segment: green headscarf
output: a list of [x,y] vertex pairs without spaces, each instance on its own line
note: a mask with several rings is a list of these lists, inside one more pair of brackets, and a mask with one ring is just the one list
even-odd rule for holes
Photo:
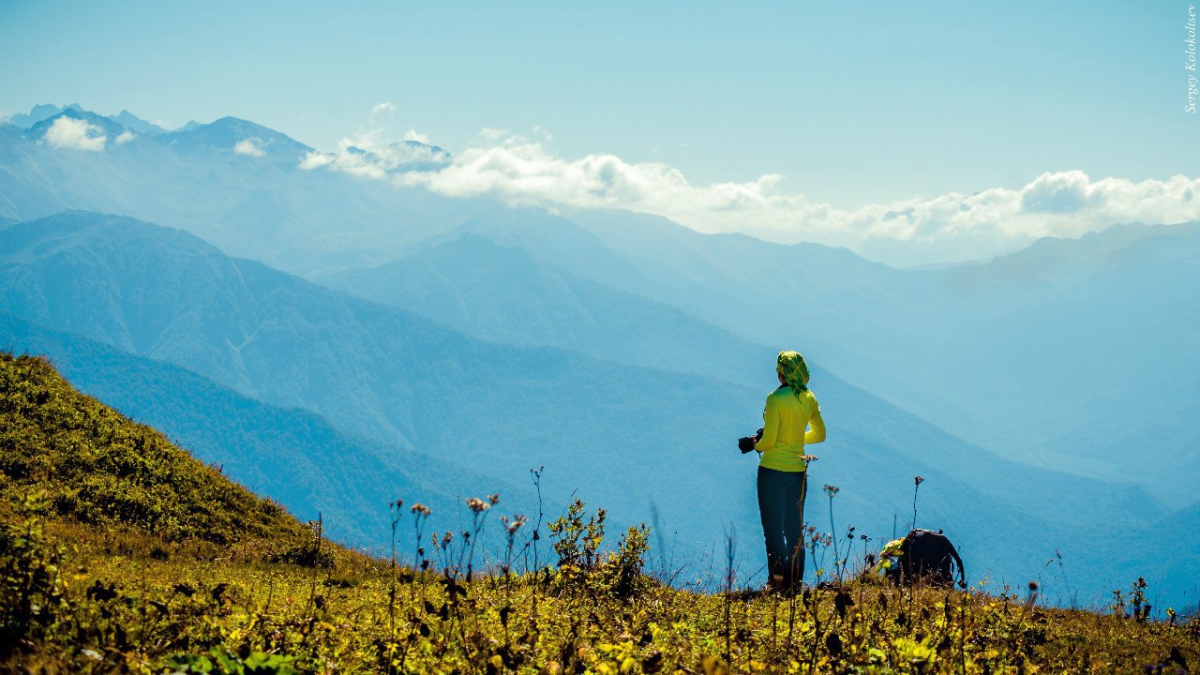
[[787,350],[779,352],[777,359],[777,372],[783,375],[786,383],[797,397],[807,390],[807,383],[810,378],[810,372],[803,356],[796,351]]

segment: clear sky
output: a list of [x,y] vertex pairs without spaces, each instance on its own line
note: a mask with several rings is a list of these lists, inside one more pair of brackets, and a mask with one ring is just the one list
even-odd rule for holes
[[1113,177],[1134,182],[1200,175],[1200,117],[1185,111],[1188,86],[1184,52],[1189,3],[1181,0],[1061,2],[672,2],[134,2],[106,3],[0,1],[0,116],[27,111],[35,102],[74,103],[108,115],[126,108],[143,118],[175,125],[232,115],[270,126],[324,151],[370,124],[371,108],[385,101],[396,106],[388,124],[398,136],[411,129],[458,155],[473,146],[483,128],[505,129],[537,140],[548,155],[568,160],[609,152],[628,164],[661,163],[679,170],[690,184],[749,183],[764,175],[781,175],[774,189],[839,209],[1000,188],[1020,189],[1047,172],[1081,171],[1093,180]]

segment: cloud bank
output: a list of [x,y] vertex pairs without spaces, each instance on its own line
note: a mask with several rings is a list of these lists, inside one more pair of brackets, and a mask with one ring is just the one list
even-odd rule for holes
[[235,154],[249,157],[260,158],[266,156],[265,145],[266,145],[262,139],[255,137],[244,139],[235,144],[234,149]]
[[299,168],[306,170],[325,169],[373,179],[381,180],[412,171],[436,171],[451,165],[451,156],[441,148],[428,144],[428,137],[413,131],[407,132],[401,142],[389,142],[386,138],[387,127],[365,131],[361,131],[353,137],[341,139],[337,152],[327,153],[316,151],[310,152],[300,161]]
[[47,130],[42,139],[56,149],[70,149],[86,151],[104,151],[106,140],[106,136],[101,128],[85,120],[71,118],[63,116],[56,119]]
[[1200,179],[1181,176],[1137,182],[1112,177],[1096,179],[1079,170],[1046,172],[1019,189],[993,188],[969,195],[956,193],[873,204],[847,210],[780,190],[781,175],[769,174],[749,182],[693,185],[679,169],[663,163],[629,163],[612,154],[591,154],[578,159],[564,159],[549,152],[541,142],[485,128],[474,146],[430,170],[392,171],[396,161],[370,153],[354,153],[355,143],[345,139],[339,152],[306,159],[306,168],[323,166],[453,197],[495,196],[513,205],[584,208],[615,208],[662,216],[702,232],[739,232],[781,243],[812,242],[848,247],[870,257],[897,264],[970,259],[1014,250],[1044,236],[1074,237],[1123,222],[1176,223],[1200,219]]

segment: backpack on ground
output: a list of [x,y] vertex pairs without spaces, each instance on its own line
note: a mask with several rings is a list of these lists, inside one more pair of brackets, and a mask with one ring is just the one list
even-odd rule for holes
[[899,548],[885,572],[886,576],[896,585],[914,585],[920,583],[928,585],[947,588],[953,586],[955,582],[952,565],[957,567],[960,587],[965,588],[965,570],[959,554],[948,538],[940,531],[913,529],[900,543]]

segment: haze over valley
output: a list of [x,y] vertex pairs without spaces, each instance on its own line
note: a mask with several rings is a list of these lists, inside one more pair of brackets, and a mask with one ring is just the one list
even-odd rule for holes
[[[401,141],[384,154],[324,154],[278,131],[232,117],[168,132],[127,112],[110,118],[78,107],[46,106],[0,127],[0,347],[45,355],[77,386],[133,417],[157,425],[201,458],[306,518],[328,514],[333,535],[355,545],[381,547],[387,536],[387,502],[397,496],[433,505],[440,528],[462,497],[501,491],[504,508],[530,515],[538,506],[529,471],[543,466],[544,507],[557,510],[575,494],[626,524],[655,520],[665,557],[701,568],[723,536],[736,531],[747,580],[760,574],[753,460],[734,451],[736,438],[757,428],[778,349],[799,348],[815,367],[812,383],[830,431],[812,471],[812,485],[837,484],[836,528],[854,527],[880,545],[912,522],[913,476],[923,476],[917,525],[944,529],[959,544],[973,579],[1019,585],[1035,574],[1062,600],[1097,598],[1141,574],[1172,596],[1191,599],[1200,556],[1195,486],[1200,478],[1199,387],[1185,372],[1200,361],[1200,223],[1122,223],[1076,238],[1043,238],[1020,250],[980,261],[901,270],[822,243],[781,244],[734,233],[705,234],[658,216],[616,209],[521,206],[488,196],[447,196],[413,176],[436,176],[456,161],[448,151],[422,140]],[[829,501],[811,490],[807,520],[827,530]],[[353,156],[391,179],[328,168]],[[1060,553],[1071,583],[1045,565]],[[1148,553],[1166,547],[1181,553],[1168,559]]]

